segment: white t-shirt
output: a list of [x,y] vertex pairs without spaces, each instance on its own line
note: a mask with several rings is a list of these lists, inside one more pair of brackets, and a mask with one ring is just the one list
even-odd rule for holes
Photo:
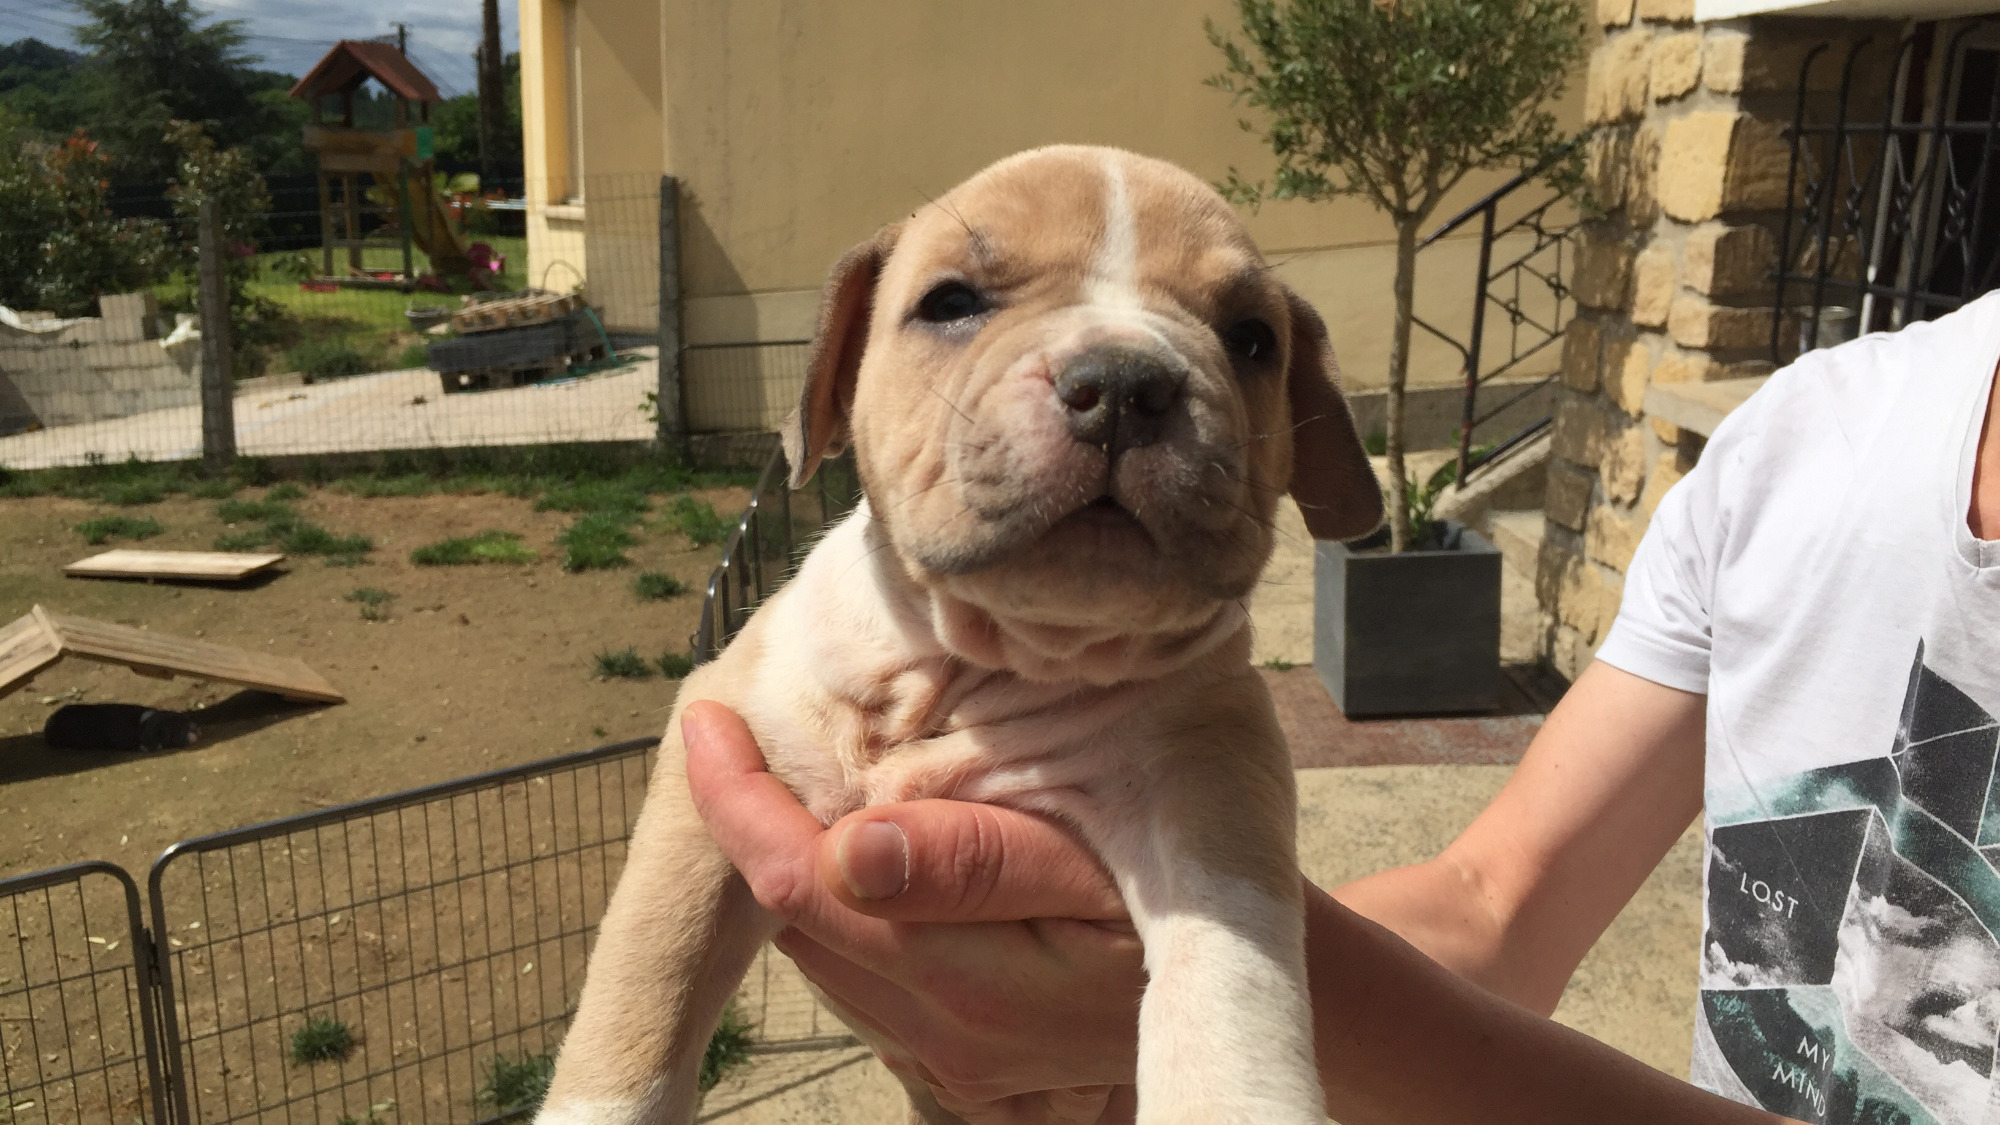
[[1705,927],[1692,1076],[1701,1087],[1808,1122],[2000,1124],[2000,770],[2000,542],[1975,540],[1968,526],[1973,462],[2000,352],[2000,291],[1937,320],[1809,354],[1782,371],[1719,427],[1694,470],[1665,497],[1628,572],[1621,612],[1597,658],[1648,680],[1707,695]]

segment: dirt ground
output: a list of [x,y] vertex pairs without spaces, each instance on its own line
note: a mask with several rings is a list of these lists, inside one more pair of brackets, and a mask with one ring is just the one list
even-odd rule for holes
[[[0,501],[0,616],[9,621],[39,602],[50,609],[302,659],[349,696],[346,704],[310,707],[199,680],[158,681],[76,658],[65,659],[0,701],[0,877],[86,859],[107,859],[141,875],[155,855],[177,840],[614,741],[659,733],[674,696],[671,680],[604,680],[595,673],[594,653],[634,646],[643,657],[686,651],[700,605],[699,589],[720,551],[648,526],[626,569],[567,574],[558,567],[554,540],[574,516],[533,510],[529,501],[485,494],[363,499],[316,488],[294,506],[337,534],[364,533],[377,545],[364,566],[335,567],[317,558],[291,558],[277,576],[239,588],[68,579],[59,567],[94,553],[72,526],[97,515],[123,514],[156,519],[165,531],[137,547],[206,550],[226,531],[213,502],[179,498],[128,510],[58,497]],[[203,739],[193,748],[153,755],[59,752],[46,747],[40,732],[48,713],[70,699],[128,702],[202,712]],[[407,560],[415,546],[488,528],[519,532],[540,557],[529,564],[419,568]],[[667,601],[641,602],[629,589],[633,573],[660,569],[684,581],[689,592]],[[368,622],[348,596],[362,586],[390,591],[386,621]],[[724,514],[741,510],[743,489],[698,492]]]

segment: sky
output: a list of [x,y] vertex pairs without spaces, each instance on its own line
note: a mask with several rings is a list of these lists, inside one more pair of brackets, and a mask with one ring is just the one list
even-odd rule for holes
[[[410,56],[447,97],[473,91],[477,84],[472,56],[479,38],[480,0],[430,0],[419,4],[394,0],[195,0],[195,6],[216,18],[238,19],[247,35],[246,52],[262,57],[262,68],[301,75],[338,39],[392,36],[397,18],[408,24]],[[0,0],[0,44],[31,37],[65,48],[77,48],[67,30],[82,21],[66,0]],[[499,5],[504,51],[517,50],[516,3],[504,0]]]

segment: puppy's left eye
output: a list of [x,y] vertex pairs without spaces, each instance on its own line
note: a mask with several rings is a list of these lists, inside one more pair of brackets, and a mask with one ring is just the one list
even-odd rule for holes
[[1237,323],[1221,333],[1220,338],[1225,349],[1233,355],[1246,360],[1266,360],[1275,356],[1277,349],[1276,333],[1264,321],[1252,318]]
[[934,287],[921,298],[916,311],[919,318],[932,323],[945,324],[970,318],[986,311],[989,307],[985,299],[976,291],[960,281],[946,281]]

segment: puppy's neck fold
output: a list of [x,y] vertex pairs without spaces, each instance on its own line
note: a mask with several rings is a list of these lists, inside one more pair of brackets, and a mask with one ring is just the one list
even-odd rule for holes
[[854,537],[847,549],[828,552],[848,575],[826,574],[831,584],[814,596],[877,599],[881,620],[889,624],[905,658],[946,658],[1036,683],[1100,687],[1156,679],[1169,674],[1216,650],[1248,627],[1248,612],[1240,601],[1218,602],[1207,616],[1151,629],[1136,620],[1130,628],[1028,620],[992,612],[912,573],[890,542],[888,531],[863,503],[831,537]]

